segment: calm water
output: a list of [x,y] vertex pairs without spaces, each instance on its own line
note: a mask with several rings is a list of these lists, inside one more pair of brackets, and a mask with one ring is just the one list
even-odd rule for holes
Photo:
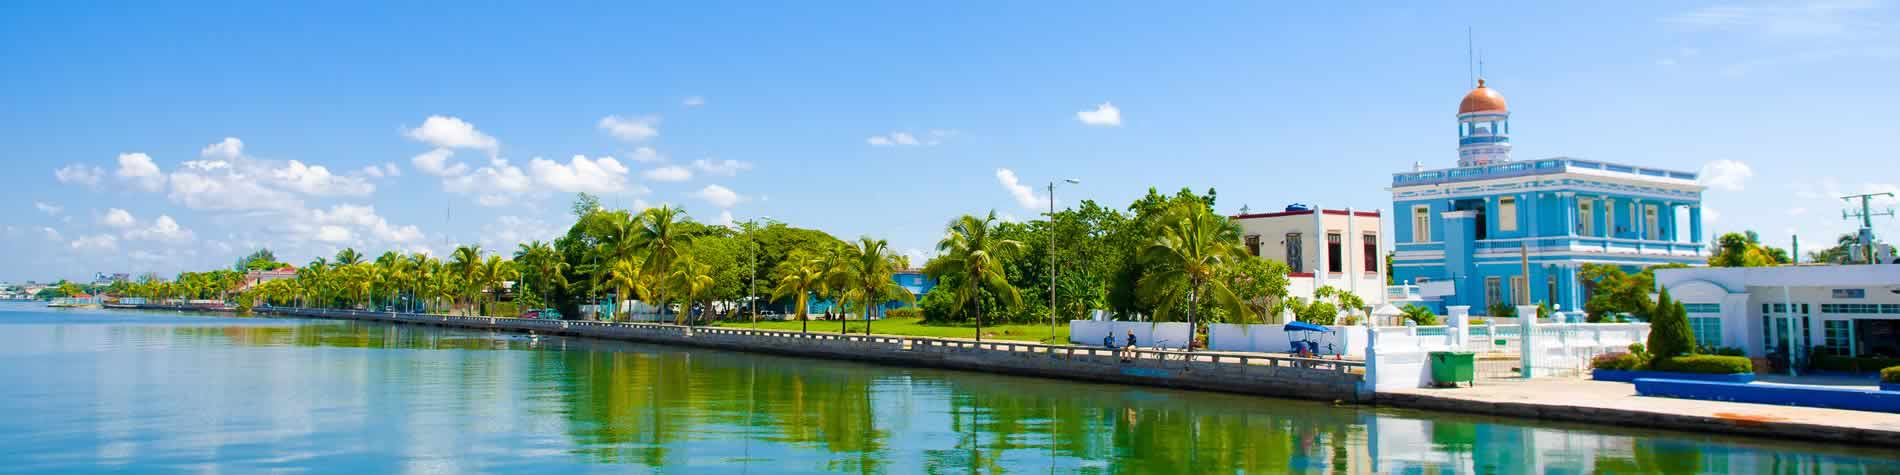
[[1551,424],[1231,396],[630,344],[337,321],[221,317],[101,311],[50,311],[36,306],[0,305],[0,471],[40,473],[116,471],[253,473],[267,471],[339,473],[599,472],[788,473],[841,472],[924,473],[1016,472],[1153,473],[1520,473],[1525,472],[1900,473],[1900,454],[1877,450]]

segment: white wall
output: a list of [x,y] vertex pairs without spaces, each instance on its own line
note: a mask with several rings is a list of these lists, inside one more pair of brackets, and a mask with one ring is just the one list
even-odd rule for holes
[[[1290,353],[1292,339],[1307,339],[1306,332],[1286,332],[1283,325],[1271,324],[1265,325],[1209,324],[1209,349],[1220,351],[1276,353]],[[1311,340],[1318,344],[1320,354],[1329,355],[1363,356],[1367,328],[1362,326],[1331,326],[1333,333],[1312,333]]]
[[1118,347],[1125,344],[1128,333],[1132,331],[1136,335],[1138,347],[1156,347],[1185,349],[1188,341],[1188,325],[1183,322],[1168,322],[1164,323],[1113,321],[1073,320],[1070,324],[1070,340],[1072,344],[1091,346],[1102,346],[1104,336],[1113,335],[1114,345]]

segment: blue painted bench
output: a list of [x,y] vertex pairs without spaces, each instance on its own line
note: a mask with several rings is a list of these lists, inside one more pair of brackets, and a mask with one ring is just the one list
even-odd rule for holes
[[1900,392],[1838,388],[1831,387],[1754,384],[1642,378],[1633,381],[1638,395],[1660,397],[1841,409],[1878,412],[1900,413]]

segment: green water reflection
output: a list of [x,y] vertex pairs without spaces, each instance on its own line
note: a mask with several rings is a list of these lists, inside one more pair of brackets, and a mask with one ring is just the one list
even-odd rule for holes
[[[328,321],[125,316],[74,325],[48,317],[0,319],[0,339],[31,342],[0,350],[0,375],[46,383],[38,389],[0,388],[0,401],[34,415],[0,424],[1,463],[33,470],[86,469],[102,465],[138,469],[214,466],[240,470],[297,468],[368,473],[439,471],[613,471],[935,473],[1057,472],[1062,473],[1897,473],[1896,455],[1877,450],[1479,418],[1246,397],[1055,381],[552,337],[537,338],[426,327]],[[61,456],[105,451],[114,457]],[[120,438],[111,427],[135,427]],[[71,373],[54,375],[57,360]],[[123,376],[133,384],[100,382]]]

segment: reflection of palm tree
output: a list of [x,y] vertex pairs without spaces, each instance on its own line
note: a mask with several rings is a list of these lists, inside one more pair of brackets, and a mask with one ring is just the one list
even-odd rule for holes
[[992,235],[996,217],[993,210],[984,219],[965,214],[947,225],[947,234],[938,244],[940,256],[928,264],[925,271],[956,297],[958,311],[968,304],[975,308],[976,338],[980,342],[982,334],[982,298],[985,290],[1007,305],[1019,305],[1020,299],[1017,290],[1008,282],[1003,269],[1004,260],[1020,252],[1024,247],[1022,243]]

